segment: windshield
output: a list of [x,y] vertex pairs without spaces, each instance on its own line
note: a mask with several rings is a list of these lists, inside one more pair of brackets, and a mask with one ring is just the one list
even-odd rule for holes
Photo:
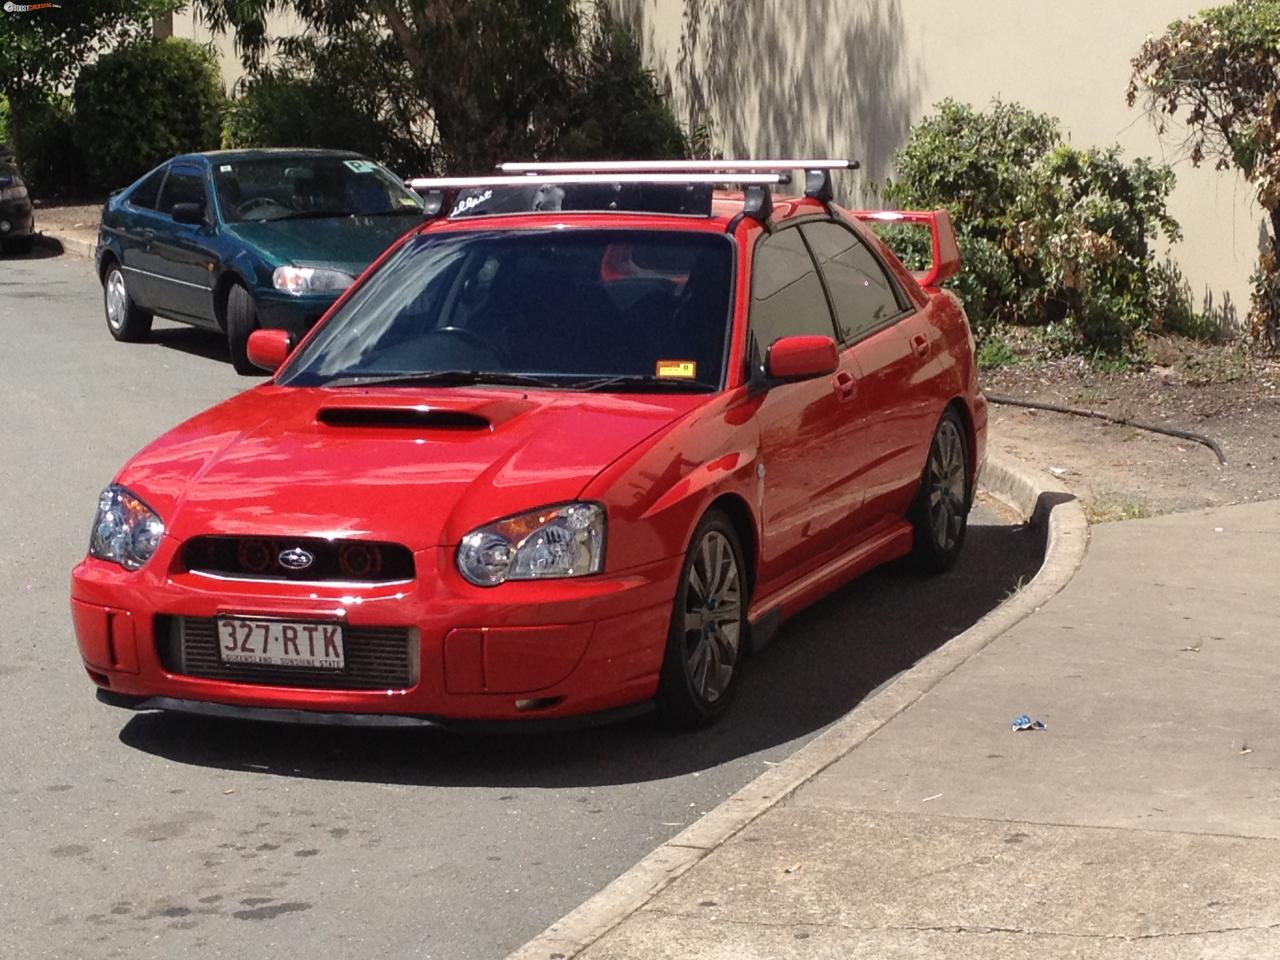
[[213,163],[213,177],[223,220],[229,223],[327,217],[389,215],[421,215],[421,200],[385,168],[367,159],[304,155],[259,158]]
[[519,374],[566,388],[609,390],[708,390],[720,387],[729,315],[733,248],[727,236],[689,232],[558,229],[514,232],[475,231],[427,234],[407,242],[336,311],[281,375],[280,382],[299,386],[352,385],[395,377],[449,373],[432,381],[443,384],[512,382]]

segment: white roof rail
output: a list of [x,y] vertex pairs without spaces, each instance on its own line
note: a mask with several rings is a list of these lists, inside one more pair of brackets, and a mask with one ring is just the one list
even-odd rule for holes
[[767,171],[859,169],[859,161],[846,159],[804,159],[792,158],[765,160],[650,160],[604,161],[530,162],[509,162],[500,164],[498,169],[505,173],[565,174],[570,173],[636,173],[763,172]]
[[414,178],[405,182],[414,190],[483,188],[488,187],[523,187],[541,184],[606,184],[629,183],[704,184],[730,183],[748,185],[772,185],[790,183],[790,176],[778,173],[749,173],[737,174],[654,172],[650,173],[632,172],[604,173],[549,172],[545,174],[538,172],[533,175]]

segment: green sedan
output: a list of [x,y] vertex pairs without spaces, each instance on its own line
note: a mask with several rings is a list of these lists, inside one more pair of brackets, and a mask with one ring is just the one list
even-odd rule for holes
[[325,150],[276,149],[221,151],[177,156],[111,196],[104,207],[96,254],[108,329],[117,341],[146,340],[156,315],[218,331],[227,336],[232,364],[239,373],[254,372],[245,352],[249,335],[257,328],[283,328],[299,339],[354,280],[390,244],[422,218],[422,200],[385,167],[357,153]]

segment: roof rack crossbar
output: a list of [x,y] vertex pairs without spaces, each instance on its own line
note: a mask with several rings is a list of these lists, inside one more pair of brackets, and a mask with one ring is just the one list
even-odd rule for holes
[[435,189],[462,189],[496,187],[526,187],[541,184],[599,184],[632,183],[772,185],[790,183],[790,176],[782,173],[751,173],[729,174],[708,173],[620,172],[616,173],[554,173],[533,175],[415,178],[405,181],[409,187],[419,192]]
[[797,170],[813,170],[860,169],[860,161],[847,159],[819,159],[785,158],[762,160],[651,160],[605,161],[529,162],[509,162],[500,164],[498,169],[505,173],[532,173],[545,174],[580,173],[660,173],[771,172]]

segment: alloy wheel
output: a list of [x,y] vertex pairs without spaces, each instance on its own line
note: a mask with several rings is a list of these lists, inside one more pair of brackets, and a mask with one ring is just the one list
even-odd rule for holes
[[106,290],[106,305],[107,321],[110,328],[117,332],[121,330],[124,324],[128,307],[128,297],[123,277],[119,269],[113,269],[108,276]]
[[740,656],[742,609],[742,581],[734,551],[726,537],[716,529],[705,532],[689,569],[685,602],[684,627],[686,671],[694,693],[707,703],[715,703],[729,687]]
[[955,545],[961,535],[966,513],[967,489],[967,467],[964,441],[954,420],[946,418],[939,426],[930,451],[928,466],[928,505],[931,531],[935,544],[942,551],[948,551]]

